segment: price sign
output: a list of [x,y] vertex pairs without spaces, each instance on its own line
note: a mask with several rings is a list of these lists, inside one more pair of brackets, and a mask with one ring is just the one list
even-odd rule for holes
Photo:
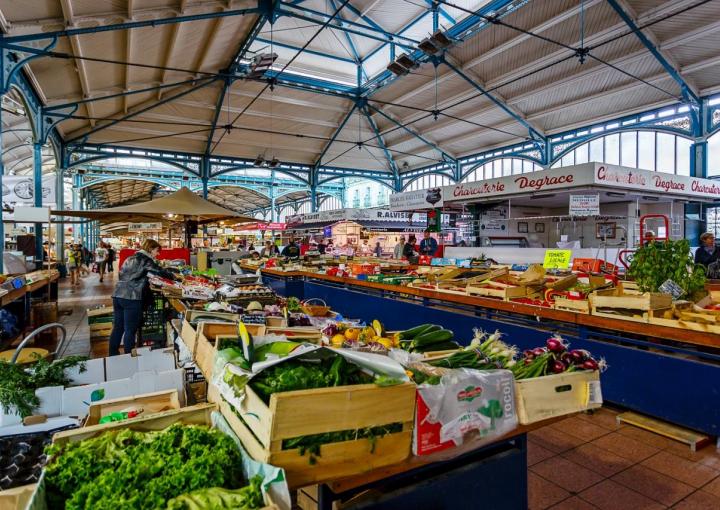
[[595,216],[600,214],[600,203],[598,194],[592,194],[588,195],[570,195],[569,210],[569,216],[578,216],[582,217],[589,216]]
[[543,266],[546,269],[568,269],[572,254],[572,250],[546,250]]

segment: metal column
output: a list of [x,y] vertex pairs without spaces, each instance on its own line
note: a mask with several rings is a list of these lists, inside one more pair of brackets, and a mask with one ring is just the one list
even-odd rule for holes
[[[0,221],[0,273],[4,273],[4,253],[5,241],[4,224],[1,218]],[[3,152],[2,133],[2,108],[0,108],[0,156]],[[2,181],[4,174],[4,167],[1,156],[0,159],[0,188],[2,185]]]
[[[56,245],[55,250],[58,263],[63,264],[65,259],[65,252],[64,248],[65,240],[65,228],[64,217],[60,215],[60,219],[56,226]],[[56,209],[61,210],[65,209],[64,196],[64,162],[56,172]]]
[[[33,143],[33,150],[34,202],[34,207],[42,207],[43,203],[42,174],[42,146],[38,143]],[[35,237],[35,259],[38,270],[42,267],[43,255],[43,223],[35,223],[34,229]]]

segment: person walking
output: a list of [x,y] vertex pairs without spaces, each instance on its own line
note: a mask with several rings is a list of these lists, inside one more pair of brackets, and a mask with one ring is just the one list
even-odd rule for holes
[[97,265],[99,277],[99,282],[103,282],[104,275],[106,270],[108,257],[108,251],[104,242],[100,242],[97,247],[95,251],[95,262]]
[[155,260],[160,250],[160,244],[152,239],[148,239],[143,242],[140,250],[125,260],[119,273],[119,280],[112,296],[113,306],[113,326],[109,342],[109,352],[110,356],[118,355],[121,342],[124,344],[124,353],[130,353],[136,344],[136,338],[142,319],[144,304],[151,302],[151,293],[148,280],[148,271],[154,271],[164,277],[172,278],[171,274],[161,269]]
[[82,259],[83,256],[78,244],[73,244],[68,246],[66,251],[67,265],[70,276],[71,288],[73,292],[75,287],[79,286],[79,273],[83,262]]
[[382,249],[380,242],[376,242],[376,244],[373,251],[374,256],[380,258],[382,255],[383,250]]
[[405,244],[405,237],[401,235],[398,242],[395,246],[393,252],[393,259],[400,260],[403,256],[403,255]]
[[108,242],[107,247],[108,251],[107,266],[107,272],[109,273],[113,273],[114,269],[114,264],[116,256],[116,252],[114,248]]

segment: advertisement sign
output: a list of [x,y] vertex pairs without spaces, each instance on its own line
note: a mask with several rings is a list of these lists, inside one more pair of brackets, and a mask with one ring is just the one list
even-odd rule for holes
[[420,190],[401,193],[394,193],[390,195],[390,211],[409,211],[423,209],[439,208],[443,206],[443,196],[441,188],[429,188],[431,189]]
[[160,222],[150,222],[146,223],[128,223],[128,232],[161,232],[163,229],[163,224]]
[[482,212],[480,216],[480,229],[484,231],[503,231],[507,229],[508,208],[505,206],[496,206]]
[[[2,202],[8,204],[34,204],[34,189],[33,176],[12,176],[8,175],[2,177]],[[52,175],[43,178],[42,182],[43,204],[54,204],[56,200],[55,188],[56,178]]]
[[437,208],[427,212],[427,230],[433,232],[440,232],[442,228],[441,221],[441,209]]
[[552,249],[545,252],[543,267],[546,269],[569,269],[572,254],[572,250],[566,250]]
[[578,216],[583,217],[599,215],[600,213],[600,199],[599,194],[584,194],[580,195],[570,195],[569,206],[569,216]]

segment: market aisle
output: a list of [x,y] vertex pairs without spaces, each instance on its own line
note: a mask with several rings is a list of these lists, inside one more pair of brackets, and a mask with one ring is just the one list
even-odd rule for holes
[[625,425],[616,428],[614,411],[604,408],[593,415],[581,414],[529,433],[528,473],[531,510],[552,509],[579,510],[597,508],[610,510],[672,508],[687,510],[720,508],[720,455],[713,445],[708,446],[693,455],[689,447],[643,430]]
[[[104,282],[100,284],[98,275],[93,273],[81,279],[81,284],[79,288],[72,290],[69,284],[69,278],[62,279],[59,288],[58,305],[60,314],[59,321],[66,327],[69,340],[61,356],[78,355],[88,356],[91,352],[90,335],[87,316],[87,309],[95,306],[111,304],[111,295],[115,285],[116,271],[110,275],[106,275]],[[106,340],[95,344],[107,344]],[[72,313],[62,313],[70,310]]]

